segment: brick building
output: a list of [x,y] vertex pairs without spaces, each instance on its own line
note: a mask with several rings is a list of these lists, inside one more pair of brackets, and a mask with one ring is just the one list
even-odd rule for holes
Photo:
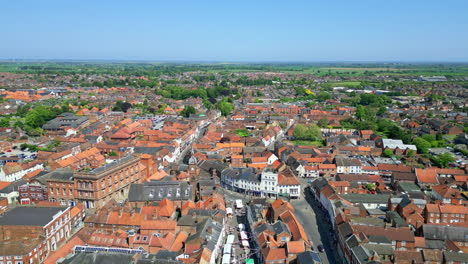
[[468,221],[468,208],[461,205],[447,205],[431,204],[427,204],[424,210],[424,218],[426,223],[442,223],[446,224],[453,223],[462,223]]
[[152,169],[147,167],[152,163],[140,163],[140,157],[129,155],[98,168],[90,170],[74,171],[67,169],[58,169],[50,174],[47,179],[48,187],[48,196],[50,201],[58,201],[62,205],[74,206],[78,203],[83,203],[86,208],[93,208],[102,206],[111,199],[120,200],[127,196],[131,183],[138,183],[147,176],[147,170]]
[[5,263],[39,263],[43,261],[49,252],[57,249],[59,244],[65,241],[71,234],[71,221],[70,208],[66,207],[17,207],[7,211],[4,215],[0,217],[0,252],[3,252],[0,261],[5,260]]
[[64,206],[68,205],[72,207],[76,204],[74,186],[75,186],[73,177],[74,173],[72,169],[58,169],[44,176],[47,180],[48,197],[50,201],[54,202],[58,202]]
[[47,186],[42,185],[37,182],[33,182],[35,183],[27,183],[23,185],[21,185],[18,189],[19,195],[19,199],[21,204],[28,204],[35,203],[39,201],[48,201],[48,195]]

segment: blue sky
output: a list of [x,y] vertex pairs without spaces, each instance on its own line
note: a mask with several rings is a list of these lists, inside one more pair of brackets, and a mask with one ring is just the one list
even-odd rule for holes
[[308,61],[468,61],[468,0],[435,1],[430,0],[382,1],[373,0],[287,1],[236,0],[232,1],[175,0],[169,1],[104,1],[69,0],[45,1],[3,1],[0,11],[0,59],[84,59],[168,61],[172,60],[195,61]]

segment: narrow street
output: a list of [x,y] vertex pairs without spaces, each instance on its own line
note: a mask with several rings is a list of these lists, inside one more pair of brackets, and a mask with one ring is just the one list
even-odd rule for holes
[[[314,249],[319,255],[323,263],[341,263],[337,251],[336,246],[331,235],[331,224],[328,222],[327,217],[323,211],[319,208],[318,203],[307,191],[306,196],[302,196],[300,200],[291,200],[290,202],[295,210],[295,214],[297,218],[302,225],[310,241],[312,242]],[[302,191],[307,185],[307,179],[300,178]],[[318,252],[317,245],[322,245],[326,252]]]

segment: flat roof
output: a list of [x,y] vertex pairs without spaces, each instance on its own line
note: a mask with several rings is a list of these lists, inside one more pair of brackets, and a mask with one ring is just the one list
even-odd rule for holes
[[44,226],[53,220],[54,215],[55,215],[61,211],[65,211],[68,207],[16,207],[9,210],[3,214],[0,218],[0,225],[9,226]]

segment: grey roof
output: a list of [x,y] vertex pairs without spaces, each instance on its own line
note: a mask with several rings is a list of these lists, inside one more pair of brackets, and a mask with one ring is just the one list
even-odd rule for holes
[[217,243],[218,239],[221,234],[221,233],[223,226],[222,224],[212,219],[208,218],[205,219],[196,225],[196,233],[193,234],[188,237],[186,241],[190,241],[194,239],[200,238],[204,240],[204,244],[206,248],[213,252]]
[[338,229],[340,233],[341,233],[344,238],[346,238],[352,234],[353,234],[353,230],[351,226],[348,222],[346,222],[338,226]]
[[54,219],[52,218],[57,214],[68,208],[66,207],[16,207],[9,210],[0,216],[0,225],[13,226],[44,226]]
[[290,235],[291,234],[289,228],[285,223],[281,221],[277,221],[276,223],[272,225],[274,231],[276,235],[280,234],[284,232]]
[[73,175],[74,171],[70,169],[64,168],[60,168],[56,170],[42,176],[41,179],[37,179],[42,183],[45,180],[50,179],[66,181],[73,181]]
[[49,121],[45,124],[43,125],[43,129],[48,130],[55,130],[59,129],[63,127],[68,127],[77,128],[82,124],[87,121],[88,121],[88,118],[84,116],[76,116],[70,113],[64,113]]
[[261,212],[262,208],[261,205],[255,204],[251,204],[253,205],[248,206],[248,209],[253,222],[256,223],[259,219],[261,216]]
[[455,252],[444,251],[444,257],[447,263],[448,262],[453,261],[453,262],[468,263],[468,254]]
[[321,189],[328,185],[327,181],[323,178],[320,178],[313,180],[310,185],[315,188]]
[[179,264],[183,263],[183,262],[176,260],[178,253],[165,250],[160,250],[155,254],[150,254],[146,253],[144,254],[137,260],[136,264]]
[[439,225],[433,225],[423,224],[423,230],[424,236],[427,240],[449,240],[459,242],[468,242],[468,228],[464,227],[445,226]]
[[445,249],[446,247],[446,242],[442,240],[431,240],[427,239],[425,240],[426,246],[426,248],[431,249]]
[[150,181],[150,182],[131,184],[130,189],[128,195],[128,199],[130,202],[141,201],[158,201],[162,200],[166,198],[170,200],[187,200],[191,199],[192,195],[192,186],[186,182],[172,181]]
[[351,216],[350,222],[353,224],[358,225],[376,226],[383,227],[385,226],[385,224],[384,220],[376,217],[361,217]]
[[381,204],[386,204],[388,200],[389,196],[390,195],[384,194],[361,194],[354,193],[350,194],[345,194],[341,195],[343,199],[344,199],[352,203],[361,203],[376,204],[374,203]]
[[15,181],[9,185],[4,188],[0,190],[0,193],[4,193],[6,194],[19,191],[18,190],[18,187],[24,184],[26,184],[26,180],[22,178]]
[[254,229],[254,231],[257,235],[267,230],[273,231],[274,233],[274,231],[271,225],[264,223],[260,224],[262,225],[256,226],[258,227]]
[[397,227],[407,227],[408,225],[404,219],[402,218],[401,217],[397,212],[393,211],[388,211],[386,215],[386,216],[389,220],[394,222]]
[[336,157],[335,160],[336,166],[343,166],[347,167],[352,166],[360,166],[362,165],[359,159],[343,157]]
[[393,253],[394,251],[391,244],[389,245],[385,245],[368,243],[364,243],[361,245],[370,251],[372,251],[378,254],[379,255],[392,255],[395,253]]
[[198,222],[197,218],[187,214],[187,215],[182,216],[177,222],[177,226],[192,226]]
[[350,249],[351,248],[358,246],[361,242],[360,238],[358,237],[355,234],[351,235],[346,241],[346,243]]
[[217,161],[207,161],[203,160],[199,162],[198,167],[206,171],[211,171],[209,170],[215,169],[219,172],[222,172],[226,167],[227,169],[228,165],[221,163]]
[[260,183],[260,179],[259,175],[256,174],[253,168],[248,168],[250,169],[242,169],[240,174],[239,175],[239,179],[247,181]]
[[81,252],[68,259],[66,259],[60,264],[133,264],[133,254],[113,253],[104,252],[90,253]]
[[136,159],[136,157],[132,155],[127,155],[113,162],[111,162],[107,164],[102,165],[102,166],[92,170],[90,172],[86,172],[86,174],[98,174],[107,170],[109,170],[120,165],[129,161],[133,159]]
[[361,263],[367,263],[369,262],[369,258],[372,256],[368,249],[363,247],[364,246],[360,245],[353,248],[352,249],[353,252],[356,257],[359,261]]
[[403,192],[420,192],[421,190],[421,188],[417,185],[415,183],[409,182],[399,182],[399,185]]
[[297,255],[297,263],[300,264],[312,264],[321,263],[321,260],[318,254],[314,252],[310,251],[306,251]]
[[192,216],[192,215],[201,216],[205,216],[209,217],[214,216],[218,214],[220,214],[224,216],[226,215],[225,211],[224,211],[220,209],[202,209],[197,208],[193,209],[190,209],[187,214],[187,215]]
[[162,147],[134,147],[134,151],[135,153],[144,154],[154,155],[161,151],[164,147],[168,147],[166,146]]
[[213,154],[207,154],[207,159],[214,160],[219,160],[223,159],[223,155],[222,157],[221,155],[216,153],[211,153]]
[[375,235],[371,235],[368,237],[369,243],[380,244],[387,244],[391,245],[393,243],[385,236]]
[[374,209],[367,209],[367,211],[371,217],[372,216],[385,215],[385,212],[382,210],[378,208]]

